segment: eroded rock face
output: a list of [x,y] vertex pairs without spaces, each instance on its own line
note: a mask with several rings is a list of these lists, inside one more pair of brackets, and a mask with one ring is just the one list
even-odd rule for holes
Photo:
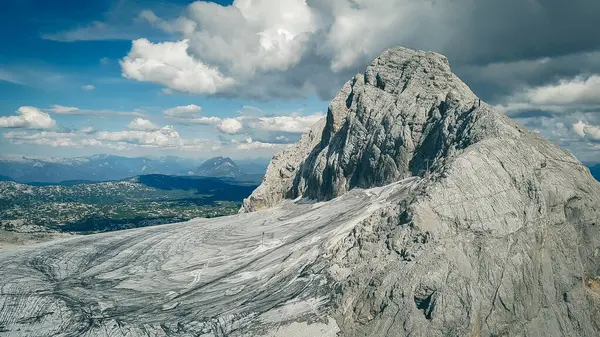
[[44,332],[85,332],[89,336],[147,335],[178,336],[315,336],[600,336],[600,185],[574,157],[480,101],[450,70],[447,60],[441,55],[395,48],[383,53],[365,72],[348,82],[330,105],[327,118],[313,127],[299,143],[273,158],[262,185],[244,203],[241,214],[230,217],[79,238],[47,246],[0,253],[0,327],[11,336],[45,336]]
[[[293,180],[279,185],[282,198],[306,197],[325,200],[341,195],[353,188],[378,186],[412,175],[424,176],[422,190],[409,201],[404,200],[361,223],[338,247],[331,262],[334,277],[341,287],[335,314],[344,336],[500,336],[599,336],[600,269],[600,186],[572,155],[524,128],[478,99],[450,70],[447,60],[441,55],[395,48],[385,52],[368,67],[365,75],[358,75],[348,83],[330,105],[321,140],[303,161]],[[268,187],[273,182],[267,177],[263,184]],[[274,165],[284,166],[276,157]]]
[[261,185],[253,192],[251,196],[244,200],[243,205],[239,212],[251,212],[271,207],[285,199],[289,194],[289,190],[303,160],[320,141],[323,128],[325,124],[324,119],[316,123],[311,130],[302,136],[299,142],[282,152],[275,155],[269,164]]
[[599,293],[595,277],[600,275],[598,253],[600,245],[600,186],[590,177],[589,172],[569,155],[528,131],[518,132],[512,137],[495,137],[477,142],[455,156],[423,182],[423,190],[412,199],[389,208],[382,216],[363,223],[343,244],[344,249],[339,249],[335,259],[339,264],[335,271],[347,270],[349,275],[338,280],[342,285],[337,316],[344,336],[593,336],[598,335]]
[[[444,161],[454,153],[482,139],[513,132],[517,126],[505,116],[495,113],[475,96],[467,86],[451,72],[447,59],[443,56],[432,52],[415,51],[398,47],[385,52],[368,67],[364,75],[357,75],[346,84],[330,105],[324,128],[319,125],[311,131],[313,135],[321,133],[317,143],[302,141],[295,147],[272,159],[272,167],[295,167],[289,173],[294,179],[281,180],[281,175],[267,174],[261,188],[248,199],[243,210],[250,211],[256,208],[252,199],[262,200],[263,190],[280,191],[280,197],[272,197],[275,202],[281,198],[302,196],[315,199],[326,200],[336,197],[355,187],[366,188],[384,185],[408,176],[421,175],[430,168],[443,165]],[[262,207],[274,204],[257,202]]]

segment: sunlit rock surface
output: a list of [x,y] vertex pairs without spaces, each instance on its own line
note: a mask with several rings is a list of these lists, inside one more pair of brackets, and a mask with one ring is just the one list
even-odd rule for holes
[[[303,142],[288,150],[285,156],[275,157],[261,187],[245,202],[242,211],[251,211],[275,204],[281,199],[303,196],[319,200],[329,200],[357,187],[366,188],[383,185],[410,176],[424,176],[423,188],[408,201],[403,200],[385,211],[388,215],[359,224],[343,243],[348,249],[337,252],[332,260],[340,290],[335,313],[344,336],[599,336],[600,242],[600,185],[575,158],[481,101],[451,70],[447,59],[442,55],[397,47],[384,52],[366,70],[347,83],[330,105],[325,125],[311,132],[322,134],[309,152]],[[290,167],[285,180],[278,179],[276,168]]]

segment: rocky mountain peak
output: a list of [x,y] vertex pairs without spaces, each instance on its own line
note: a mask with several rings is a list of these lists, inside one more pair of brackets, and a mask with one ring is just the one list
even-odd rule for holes
[[451,70],[446,58],[436,53],[394,48],[386,51],[345,85],[329,106],[326,120],[318,124],[295,145],[273,158],[262,184],[245,202],[241,211],[250,212],[279,205],[282,200],[301,197],[320,200],[338,199],[352,189],[382,186],[410,177],[418,177],[418,188],[406,199],[396,198],[395,205],[380,211],[354,228],[332,251],[330,276],[340,284],[341,295],[335,298],[337,321],[345,336],[369,335],[418,336],[463,336],[516,335],[587,336],[598,335],[597,321],[600,317],[600,235],[597,225],[600,221],[600,185],[576,158],[482,102]]
[[[365,71],[348,82],[330,104],[327,117],[314,125],[297,144],[273,157],[261,186],[244,202],[243,213],[220,219],[202,219],[161,228],[151,227],[107,235],[91,236],[0,254],[0,294],[16,305],[0,307],[0,324],[11,336],[60,334],[119,335],[309,336],[592,336],[600,334],[600,185],[583,165],[568,153],[483,103],[450,70],[447,60],[439,54],[395,48],[382,53]],[[299,197],[329,201],[286,200]]]
[[262,186],[243,205],[246,212],[271,206],[285,198],[307,197],[322,200],[327,200],[338,196],[355,187],[366,188],[384,185],[403,178],[432,172],[443,165],[453,154],[482,139],[504,135],[517,138],[524,130],[501,113],[496,112],[478,98],[451,70],[447,58],[437,53],[418,51],[397,47],[385,51],[368,66],[364,74],[359,74],[346,83],[330,104],[325,122],[316,125],[299,143],[275,157],[268,169]]
[[203,176],[220,177],[233,177],[238,176],[242,174],[241,170],[231,158],[227,157],[217,156],[219,157],[214,157],[207,160],[196,170],[196,174]]

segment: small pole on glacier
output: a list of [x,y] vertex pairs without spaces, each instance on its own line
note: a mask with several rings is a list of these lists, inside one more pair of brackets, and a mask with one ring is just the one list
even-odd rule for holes
[[262,246],[264,246],[264,232],[262,232],[261,245]]
[[430,173],[429,170],[429,163],[435,161],[431,159],[427,159],[425,160],[426,164],[426,169],[425,176],[423,177],[428,178]]

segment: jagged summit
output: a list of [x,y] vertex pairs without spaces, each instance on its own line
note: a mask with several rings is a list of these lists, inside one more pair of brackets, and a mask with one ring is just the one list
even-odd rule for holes
[[495,111],[475,96],[468,86],[452,73],[447,58],[437,53],[418,51],[397,47],[386,51],[368,66],[364,75],[358,74],[346,84],[330,104],[325,122],[318,123],[299,143],[274,158],[269,167],[262,186],[244,203],[244,211],[251,211],[268,207],[285,198],[303,196],[315,199],[326,200],[336,197],[355,187],[368,188],[382,185],[408,177],[435,171],[457,152],[483,139],[504,136],[514,139],[526,131],[501,113]]
[[243,203],[242,214],[216,219],[198,219],[187,223],[90,236],[12,252],[0,252],[0,302],[0,327],[10,336],[84,335],[89,336],[402,336],[425,337],[460,336],[600,336],[600,183],[570,154],[516,123],[478,99],[451,71],[445,56],[395,47],[383,53],[365,71],[348,82],[331,103],[326,119],[320,121],[295,145],[274,157],[261,186]]

